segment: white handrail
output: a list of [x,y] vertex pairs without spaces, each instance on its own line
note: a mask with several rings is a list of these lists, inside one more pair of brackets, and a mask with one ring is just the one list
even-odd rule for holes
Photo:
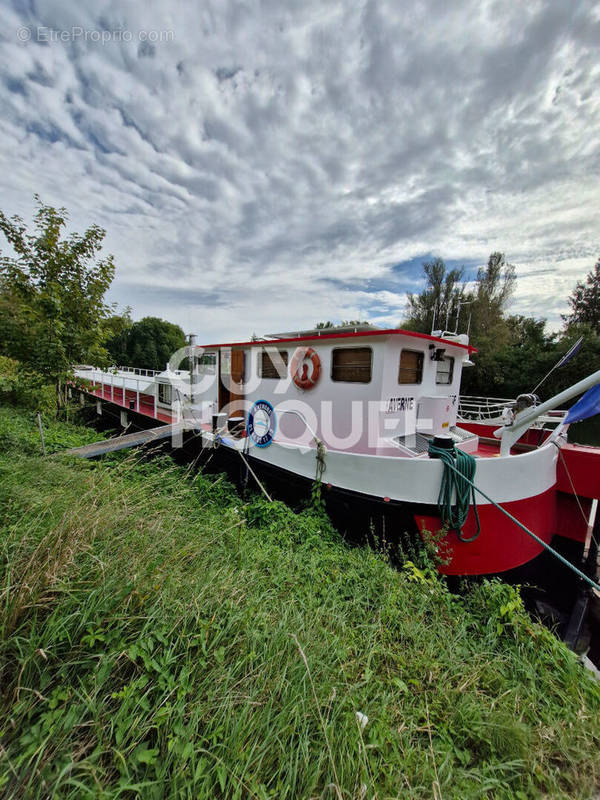
[[[476,396],[462,396],[459,398],[458,415],[458,420],[466,422],[483,422],[501,418],[505,408],[512,406],[516,402],[514,399],[494,398],[488,398]],[[544,413],[539,421],[559,421],[566,415],[567,411],[559,409],[553,409]]]
[[160,373],[160,370],[156,370],[141,368],[125,366],[117,366],[115,369],[119,372],[130,372],[136,375],[152,377]]
[[[92,374],[90,380],[92,384],[92,393],[96,396],[97,386],[101,393],[103,399],[104,397],[104,388],[107,387],[110,393],[110,400],[114,402],[115,388],[119,389],[121,393],[121,402],[125,408],[128,388],[125,381],[135,382],[135,387],[129,390],[136,392],[135,403],[135,411],[140,412],[140,396],[145,395],[153,398],[154,414],[154,418],[157,418],[157,405],[158,383],[154,382],[149,383],[141,377],[136,377],[133,375],[121,375],[122,385],[117,387],[114,382],[115,374],[106,372],[100,369],[91,368]],[[105,379],[110,376],[110,383]],[[140,384],[143,384],[143,389],[140,388]]]
[[302,413],[296,410],[292,409],[286,409],[279,411],[280,415],[287,414],[285,413],[297,415],[305,425],[307,429],[311,434],[317,443],[319,442],[318,436],[313,430]]
[[510,399],[460,396],[459,400],[458,413],[458,418],[467,421],[488,420],[497,417],[501,417],[505,408],[513,404],[515,401]]

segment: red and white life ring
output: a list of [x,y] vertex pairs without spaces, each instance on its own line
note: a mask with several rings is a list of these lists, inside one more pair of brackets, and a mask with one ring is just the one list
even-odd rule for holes
[[[321,368],[321,362],[317,353],[313,348],[299,347],[295,351],[291,361],[290,371],[294,384],[299,388],[305,390],[313,388],[319,379]],[[308,364],[304,363],[306,359],[312,362],[312,371],[310,375],[308,373]]]

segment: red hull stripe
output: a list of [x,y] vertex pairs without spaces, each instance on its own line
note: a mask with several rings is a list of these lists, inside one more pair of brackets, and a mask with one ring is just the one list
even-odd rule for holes
[[[525,533],[492,504],[478,506],[482,532],[474,542],[468,543],[460,541],[454,532],[449,533],[440,543],[440,556],[450,563],[440,566],[440,573],[451,575],[479,575],[500,573],[523,565],[541,553],[545,549]],[[556,491],[552,488],[534,497],[502,504],[504,508],[545,542],[549,544],[556,529]],[[440,517],[415,515],[415,520],[419,530],[435,533],[440,530]],[[465,539],[471,537],[476,531],[474,514],[471,508],[464,530]]]
[[569,443],[561,447],[562,458],[559,457],[557,468],[557,485],[560,490],[569,493],[573,493],[573,484],[578,495],[589,498],[600,498],[600,448]]
[[563,537],[584,544],[586,539],[588,527],[587,522],[590,516],[592,500],[584,497],[579,498],[572,494],[558,491],[557,496],[557,533]]

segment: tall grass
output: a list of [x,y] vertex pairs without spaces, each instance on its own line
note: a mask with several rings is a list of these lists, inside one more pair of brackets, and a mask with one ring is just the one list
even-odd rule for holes
[[[132,457],[92,463],[22,454],[19,440],[30,421],[0,412],[0,441],[13,441],[0,456],[1,595],[0,630],[0,790],[6,798],[375,798],[591,797],[599,781],[600,690],[574,658],[549,632],[527,619],[516,591],[493,581],[460,598],[452,595],[425,564],[409,564],[399,573],[373,550],[348,547],[323,518],[255,498],[244,504],[226,480],[185,471],[165,457],[142,463]],[[78,430],[72,427],[65,446],[77,445]]]

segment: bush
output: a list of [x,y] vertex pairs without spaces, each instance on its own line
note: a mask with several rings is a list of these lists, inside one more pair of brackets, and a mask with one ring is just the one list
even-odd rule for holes
[[55,389],[52,385],[48,385],[40,375],[26,370],[16,360],[0,355],[0,402],[15,405],[35,411],[50,412],[56,408]]

